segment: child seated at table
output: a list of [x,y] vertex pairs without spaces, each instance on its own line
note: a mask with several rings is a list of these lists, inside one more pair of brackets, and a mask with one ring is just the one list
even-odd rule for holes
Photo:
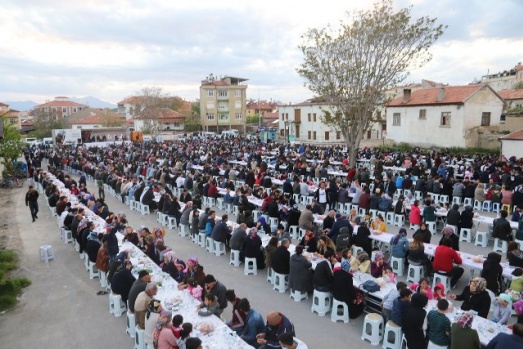
[[357,271],[359,271],[365,273],[369,273],[371,264],[370,262],[369,255],[364,251],[360,251],[357,255],[352,258],[350,262],[351,267],[350,270],[353,273]]
[[494,306],[493,315],[490,321],[503,325],[507,325],[509,319],[511,315],[512,309],[511,299],[508,294],[502,293],[496,298],[492,302]]
[[396,276],[393,272],[391,267],[386,265],[383,269],[382,276],[376,279],[376,283],[382,287],[388,283],[392,283],[395,284],[396,282]]
[[446,299],[445,290],[445,286],[441,283],[439,283],[434,286],[434,290],[432,294],[434,300],[445,299]]
[[202,295],[203,289],[193,278],[189,278],[187,281],[188,286],[187,289],[192,297],[201,302],[202,300]]
[[206,317],[207,316],[215,315],[219,317],[221,315],[222,311],[215,295],[211,293],[207,294],[206,294],[204,298],[203,303],[198,306],[198,315]]
[[390,319],[391,321],[392,313],[393,303],[400,295],[401,290],[406,289],[408,285],[404,282],[400,281],[396,283],[396,288],[391,291],[384,297],[382,302],[381,304],[382,310],[382,314],[384,318],[385,322],[385,325]]
[[419,282],[420,283],[415,283],[411,284],[410,289],[414,292],[424,294],[429,300],[433,300],[432,290],[429,284],[429,282],[427,278],[421,278]]

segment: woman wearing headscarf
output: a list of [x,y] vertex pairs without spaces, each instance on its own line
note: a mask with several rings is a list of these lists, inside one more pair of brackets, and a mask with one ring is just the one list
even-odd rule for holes
[[442,245],[443,240],[446,238],[450,239],[452,246],[451,246],[455,251],[459,251],[459,238],[454,232],[453,228],[449,227],[450,226],[445,226],[442,230],[443,235],[438,245]]
[[184,289],[188,287],[187,280],[192,279],[196,281],[203,289],[204,287],[204,281],[205,275],[203,267],[198,263],[198,259],[195,257],[187,259],[187,266],[185,270],[184,269],[185,275],[185,280],[177,286],[180,289]]
[[262,242],[260,238],[257,233],[258,231],[256,227],[251,228],[247,237],[244,242],[243,251],[243,256],[247,258],[256,258],[257,265],[257,269],[265,269],[265,260],[262,248]]
[[479,349],[481,345],[477,331],[471,328],[473,322],[474,316],[472,312],[466,311],[459,316],[456,322],[451,325],[451,344],[450,349]]
[[390,243],[392,249],[391,253],[392,257],[399,258],[404,258],[409,250],[409,242],[407,236],[407,231],[404,227],[400,228],[398,234],[391,238]]
[[[174,336],[172,329],[172,322],[171,324],[172,313],[169,311],[162,311],[159,315],[157,322],[153,331],[153,348],[160,348],[160,337],[163,330],[166,329]],[[165,338],[161,341],[164,342]],[[165,333],[164,335],[164,336],[168,333]]]
[[406,313],[406,317],[408,326],[403,326],[403,330],[407,343],[408,349],[426,349],[425,340],[425,334],[423,328],[426,315],[426,312],[424,308],[428,302],[428,298],[424,294],[418,293],[414,293],[411,298],[410,305]]
[[344,260],[339,264],[339,266],[337,262],[333,269],[333,283],[331,287],[331,290],[333,298],[341,302],[345,302],[350,308],[355,298],[355,294],[353,284],[353,280],[352,276],[349,271],[351,266],[347,260]]
[[423,243],[430,243],[431,241],[432,233],[428,230],[426,222],[422,222],[419,229],[413,234],[414,239],[417,235],[421,235]]
[[384,261],[384,254],[380,251],[376,252],[374,260],[371,264],[371,275],[376,278],[382,277],[383,273],[383,269],[389,266],[387,262]]
[[185,274],[184,270],[186,269],[186,264],[181,260],[176,257],[176,253],[173,251],[169,251],[164,254],[163,258],[162,271],[167,273],[174,279],[178,282],[183,282],[185,279]]
[[500,289],[502,282],[503,267],[500,265],[501,259],[501,255],[495,252],[490,252],[487,257],[483,264],[483,268],[480,276],[486,280],[487,284],[487,288],[491,291],[496,295],[500,294]]
[[487,318],[490,309],[491,299],[486,289],[486,280],[480,277],[476,277],[471,280],[469,285],[465,287],[461,295],[450,294],[449,298],[454,300],[463,301],[461,309],[466,311],[471,310],[476,311],[478,315],[484,318]]
[[148,305],[146,314],[145,319],[144,342],[153,348],[153,333],[158,320],[163,309],[160,300],[152,299]]
[[368,273],[370,270],[370,264],[371,266],[369,255],[364,251],[360,251],[357,255],[352,258],[350,262],[351,267],[350,269],[353,273],[357,271],[363,272],[364,273]]

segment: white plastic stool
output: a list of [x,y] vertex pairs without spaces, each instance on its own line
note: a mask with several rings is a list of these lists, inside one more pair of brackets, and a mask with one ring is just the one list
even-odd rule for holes
[[177,226],[177,221],[175,217],[173,217],[167,216],[167,228],[171,229],[175,229]]
[[184,237],[188,235],[189,235],[189,227],[188,225],[180,224],[179,228],[178,233],[180,237]]
[[390,262],[393,272],[399,276],[403,276],[404,272],[404,265],[405,263],[404,258],[400,258],[394,257],[391,256]]
[[490,212],[492,208],[491,203],[493,203],[489,200],[485,200],[482,205],[482,210],[488,212]]
[[201,231],[198,235],[198,245],[203,248],[205,248],[206,244],[206,239],[207,235],[203,232],[202,234]]
[[500,238],[495,238],[494,241],[494,246],[493,251],[495,252],[499,252],[503,254],[506,254],[507,250],[508,242],[504,240],[498,239]]
[[[394,212],[392,211],[388,211],[385,216],[385,220],[387,224],[394,224],[394,223],[396,220],[396,216]],[[403,217],[402,215],[401,217]]]
[[208,206],[211,207],[216,206],[216,199],[212,197],[208,197],[207,202]]
[[431,193],[431,196],[433,200],[432,200],[434,204],[438,204],[440,201],[440,194]]
[[442,204],[449,203],[450,199],[448,195],[440,195],[439,203],[444,203]]
[[211,236],[207,236],[205,241],[205,245],[206,251],[210,253],[214,253],[214,241]]
[[365,316],[363,325],[363,329],[361,339],[364,340],[369,340],[372,345],[379,345],[383,335],[384,329],[384,321],[382,316],[378,314],[374,313],[370,313]]
[[472,206],[473,204],[473,199],[471,198],[464,198],[463,202],[463,206]]
[[349,321],[349,310],[347,304],[344,302],[339,301],[334,298],[332,299],[331,320],[332,322],[336,322],[341,321],[344,323],[348,323]]
[[291,298],[296,302],[301,302],[299,301],[304,300],[308,299],[308,294],[306,291],[302,292],[295,290],[291,290],[290,295]]
[[420,227],[420,225],[410,223],[409,225],[409,229],[412,230],[417,231]]
[[164,214],[160,211],[157,211],[157,223],[158,223],[162,224],[164,220],[163,219]]
[[225,206],[225,211],[228,213],[233,213],[233,204],[231,203],[226,203]]
[[269,220],[268,220],[271,231],[271,232],[275,232],[277,230],[278,224],[278,218],[270,217],[269,216]]
[[366,209],[365,208],[361,208],[361,206],[358,210],[358,216],[363,217],[365,217],[366,213]]
[[415,265],[411,263],[409,263],[408,271],[407,276],[407,280],[405,281],[409,282],[418,283],[423,276],[424,272],[424,266],[422,265]]
[[102,272],[104,271],[99,270],[100,276],[100,285],[103,289],[107,289],[108,287],[108,285],[107,272]]
[[213,248],[215,256],[227,255],[226,254],[226,248],[225,243],[213,240],[213,244],[214,246]]
[[378,211],[377,209],[371,209],[369,210],[369,214],[373,220],[374,219],[377,217]]
[[142,329],[137,325],[136,324],[135,331],[135,342],[134,349],[147,349],[145,348],[144,335],[144,330]]
[[100,278],[100,274],[97,268],[96,269],[96,264],[90,261],[88,263],[89,279]]
[[314,290],[311,310],[313,313],[317,313],[320,316],[324,316],[329,312],[331,311],[331,296],[330,292],[322,292],[315,290]]
[[61,236],[64,243],[65,244],[69,244],[67,243],[73,242],[72,234],[71,230],[68,230],[62,227],[61,230]]
[[297,240],[299,237],[299,227],[296,225],[294,225],[289,227],[289,231],[291,238]]
[[79,252],[80,250],[80,246],[76,240],[77,239],[73,239],[72,242],[73,242],[73,246],[76,252]]
[[307,229],[301,228],[299,228],[299,233],[298,240],[300,240],[301,241],[305,235],[307,231]]
[[39,252],[40,256],[40,261],[45,261],[43,262],[47,263],[51,260],[54,260],[55,256],[53,247],[50,245],[42,245],[44,246],[40,246]]
[[394,218],[394,226],[402,227],[404,224],[405,220],[405,216],[403,215],[395,215]]
[[89,271],[89,257],[87,253],[85,251],[83,254],[84,259],[83,257],[84,265],[87,271]]
[[431,233],[431,235],[435,235],[437,232],[436,226],[436,222],[434,221],[427,221],[426,224],[427,228]]
[[240,251],[238,250],[231,250],[230,255],[230,264],[237,267],[238,266],[241,264],[240,257]]
[[252,210],[253,220],[256,222],[260,217],[263,213],[261,210],[254,210],[253,212]]
[[472,242],[472,233],[470,228],[461,228],[460,233],[459,241],[470,242],[468,243]]
[[274,277],[273,290],[277,291],[281,293],[285,293],[288,287],[288,275],[282,274],[281,274],[274,272]]
[[422,200],[423,196],[421,195],[423,195],[421,191],[415,191],[414,194],[415,199],[418,200]]
[[238,216],[239,212],[239,207],[237,205],[233,205],[232,211],[233,213],[233,215]]
[[109,295],[109,309],[110,313],[114,315],[116,317],[120,317],[126,310],[125,304],[123,302],[120,295],[119,294],[115,294],[111,292]]
[[271,268],[267,268],[267,278],[266,280],[272,284],[274,284],[274,277],[275,273],[273,269]]
[[523,247],[523,240],[514,239],[516,240],[514,240],[517,244],[519,249],[521,250]]
[[250,258],[246,257],[244,260],[244,275],[257,275],[257,263],[256,258]]
[[401,343],[403,335],[401,327],[397,325],[392,321],[389,320],[386,325],[385,328],[383,340],[382,349],[401,349]]
[[487,247],[488,245],[488,238],[486,230],[485,232],[476,231],[474,245],[476,246]]
[[216,205],[219,210],[224,210],[225,207],[224,202],[224,198],[217,198],[216,201]]
[[131,338],[135,338],[136,330],[135,332],[136,328],[135,314],[134,314],[129,311],[127,311],[126,314],[127,315],[126,320],[126,333],[128,333]]
[[482,207],[482,202],[475,200],[474,203],[473,209],[479,211],[481,211]]
[[140,211],[142,215],[148,215],[150,214],[150,210],[148,205],[142,204],[140,204]]
[[452,203],[453,205],[456,204],[460,206],[462,205],[462,198],[458,196],[454,196],[452,200]]
[[451,278],[449,275],[445,274],[440,274],[439,272],[435,272],[434,275],[433,284],[436,285],[439,283],[442,283],[445,287],[446,290],[450,290],[451,289],[451,285],[450,284]]
[[363,248],[356,245],[352,245],[351,249],[352,255],[352,256],[356,256],[360,251],[363,251]]

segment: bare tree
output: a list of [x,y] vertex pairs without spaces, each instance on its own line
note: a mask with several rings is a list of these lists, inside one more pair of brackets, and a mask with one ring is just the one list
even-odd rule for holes
[[423,66],[432,58],[428,50],[443,33],[446,26],[436,24],[436,20],[425,16],[411,22],[411,7],[394,12],[391,0],[382,0],[375,3],[371,10],[348,13],[349,23],[341,22],[337,30],[329,26],[322,29],[310,29],[302,36],[303,42],[299,47],[304,55],[304,61],[296,71],[305,79],[305,85],[329,106],[325,108],[322,121],[333,129],[341,131],[347,144],[351,167],[356,165],[357,150],[365,133],[370,130],[375,119],[373,115],[376,108],[384,102],[384,93],[388,87],[397,85],[408,77],[410,69]]
[[142,131],[145,133],[150,133],[156,136],[159,132],[160,128],[158,120],[158,117],[162,108],[170,108],[172,100],[168,93],[164,93],[161,87],[154,86],[152,87],[144,87],[141,91],[137,93],[137,99],[131,112],[132,116],[143,121]]

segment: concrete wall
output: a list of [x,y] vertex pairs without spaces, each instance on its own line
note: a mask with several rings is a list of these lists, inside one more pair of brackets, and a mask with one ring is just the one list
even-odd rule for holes
[[504,124],[500,124],[500,131],[507,131],[510,133],[523,129],[523,113],[519,113],[521,114],[514,114],[506,115],[505,123]]
[[516,158],[523,158],[523,141],[519,140],[503,140],[501,141],[502,145],[502,155],[506,157],[507,159],[511,157],[512,156],[516,156]]

